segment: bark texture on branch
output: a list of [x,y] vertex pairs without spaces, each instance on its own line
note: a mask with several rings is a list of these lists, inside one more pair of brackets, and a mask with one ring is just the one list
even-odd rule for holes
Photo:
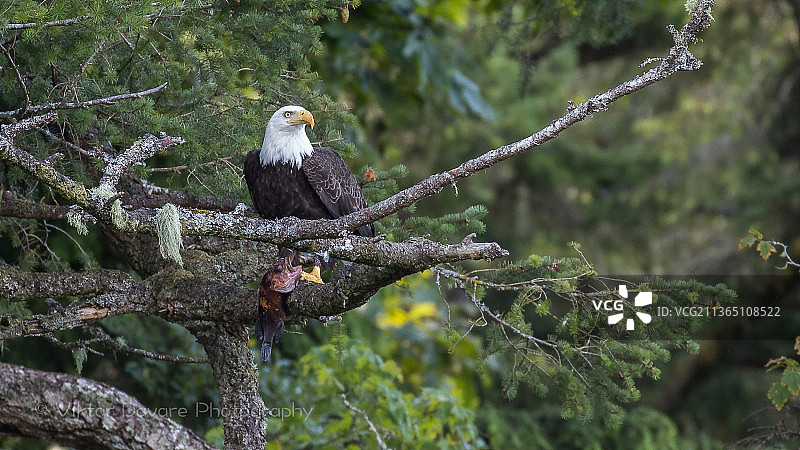
[[215,449],[187,429],[168,418],[154,413],[128,394],[113,387],[93,380],[60,373],[53,373],[30,369],[0,362],[0,412],[0,433],[5,434],[40,438],[79,448],[152,449],[163,448],[186,449]]
[[[0,267],[0,279],[14,279],[3,284],[14,299],[25,299],[70,296],[91,292],[98,295],[85,300],[74,302],[61,310],[19,319],[5,317],[0,320],[0,339],[10,339],[44,334],[76,328],[110,317],[126,314],[154,315],[174,323],[189,325],[197,321],[211,321],[222,324],[245,324],[249,327],[254,322],[257,298],[256,290],[242,286],[257,281],[263,273],[274,261],[274,253],[264,248],[244,246],[212,256],[200,251],[190,252],[185,264],[186,270],[171,268],[163,270],[141,282],[134,282],[119,272],[100,270],[76,273],[88,278],[94,275],[99,279],[83,280],[74,285],[58,283],[40,283],[59,275],[15,271],[7,267]],[[329,283],[322,285],[303,281],[287,299],[287,323],[302,322],[306,319],[342,314],[366,303],[373,294],[383,287],[422,269],[418,267],[380,268],[363,265],[354,264],[343,266]],[[19,280],[37,280],[37,283],[23,284]],[[120,276],[123,282],[108,282]]]
[[0,267],[0,299],[7,299],[13,301],[20,301],[56,297],[74,296],[83,297],[98,294],[113,292],[123,292],[132,288],[134,283],[132,278],[126,273],[112,270],[98,269],[82,272],[37,273],[20,271],[12,267]]

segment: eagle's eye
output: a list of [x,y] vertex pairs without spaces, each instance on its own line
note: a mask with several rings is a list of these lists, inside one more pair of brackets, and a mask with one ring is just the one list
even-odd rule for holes
[[291,117],[291,112],[287,111],[285,112],[284,113],[284,117],[287,118]]

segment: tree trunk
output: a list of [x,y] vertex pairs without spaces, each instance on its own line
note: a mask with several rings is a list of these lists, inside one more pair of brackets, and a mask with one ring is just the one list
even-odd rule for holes
[[225,439],[223,448],[233,450],[243,450],[262,449],[265,445],[266,415],[265,406],[258,390],[258,375],[254,357],[247,345],[248,341],[248,331],[244,326],[229,324],[209,324],[190,328],[205,349],[217,383]]

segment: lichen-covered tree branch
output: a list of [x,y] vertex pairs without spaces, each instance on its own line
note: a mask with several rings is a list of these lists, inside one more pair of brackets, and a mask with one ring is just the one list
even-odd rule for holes
[[[397,192],[389,192],[371,206],[336,219],[307,220],[290,217],[275,220],[261,219],[242,203],[241,171],[241,134],[257,140],[269,113],[282,103],[310,101],[330,123],[328,141],[340,143],[335,124],[351,120],[335,101],[309,93],[307,85],[286,76],[258,79],[264,90],[244,89],[254,70],[237,64],[216,69],[221,52],[175,49],[208,37],[182,27],[184,21],[196,24],[228,17],[213,33],[226,34],[225,29],[250,30],[252,22],[277,24],[274,33],[285,33],[299,23],[313,31],[317,18],[349,15],[350,1],[335,7],[319,2],[286,14],[269,6],[220,6],[168,7],[153,3],[131,18],[124,6],[104,12],[80,10],[68,17],[20,17],[0,28],[6,61],[1,80],[14,95],[0,102],[0,163],[3,171],[0,216],[24,243],[44,254],[57,254],[36,230],[53,230],[52,221],[80,248],[73,236],[97,233],[119,253],[122,264],[75,268],[32,263],[10,265],[0,260],[0,303],[32,306],[30,311],[0,316],[0,342],[22,338],[69,336],[80,351],[105,343],[113,350],[148,356],[156,353],[118,343],[97,325],[108,319],[128,315],[158,319],[187,328],[204,348],[218,388],[226,448],[262,448],[267,440],[265,406],[259,394],[258,372],[248,342],[259,300],[255,284],[277,259],[280,246],[342,260],[324,285],[302,281],[284,300],[287,324],[329,319],[365,305],[375,293],[407,276],[444,264],[497,260],[510,254],[496,242],[477,242],[473,233],[448,242],[424,234],[393,241],[387,234],[368,237],[351,234],[360,227],[387,219],[430,197],[452,195],[441,190],[554,139],[565,130],[595,114],[604,113],[617,100],[678,73],[701,67],[688,48],[710,24],[712,0],[699,1],[681,30],[671,28],[674,45],[655,67],[573,107],[530,136],[494,149]],[[177,448],[211,448],[180,424],[154,413],[123,392],[88,379],[0,364],[4,387],[0,425],[1,433],[45,439],[69,445],[138,448],[173,445]],[[192,156],[201,149],[224,166],[233,160],[230,178],[218,183],[236,187],[222,195],[165,186],[169,179],[145,176],[173,171],[140,170],[157,158],[186,158],[184,169],[204,187],[199,171],[210,166]],[[569,358],[554,341],[538,338],[471,296],[483,319],[539,348],[554,365]],[[86,39],[81,55],[66,52],[39,74],[33,32],[42,33],[52,48],[74,40]],[[246,48],[269,56],[281,52],[273,41],[249,31],[230,35]],[[478,288],[478,279],[461,276],[450,268],[436,271],[437,276],[453,278],[465,293]],[[305,55],[292,53],[281,66],[309,67]],[[103,407],[110,415],[94,417],[80,411]],[[161,356],[161,360],[198,362],[185,355]],[[381,433],[367,417],[370,433],[384,446]],[[349,410],[367,416],[341,393]],[[318,39],[318,34],[310,30],[295,39]],[[504,335],[509,347],[527,347]],[[586,359],[591,345],[577,354]],[[46,299],[52,302],[46,311],[40,307]],[[291,50],[306,47],[298,41]]]

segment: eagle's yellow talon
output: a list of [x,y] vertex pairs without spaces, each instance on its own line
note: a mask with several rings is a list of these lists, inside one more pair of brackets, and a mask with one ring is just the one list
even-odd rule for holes
[[319,266],[315,265],[311,272],[302,272],[301,276],[301,280],[307,281],[320,284],[325,284],[321,278],[320,270]]

